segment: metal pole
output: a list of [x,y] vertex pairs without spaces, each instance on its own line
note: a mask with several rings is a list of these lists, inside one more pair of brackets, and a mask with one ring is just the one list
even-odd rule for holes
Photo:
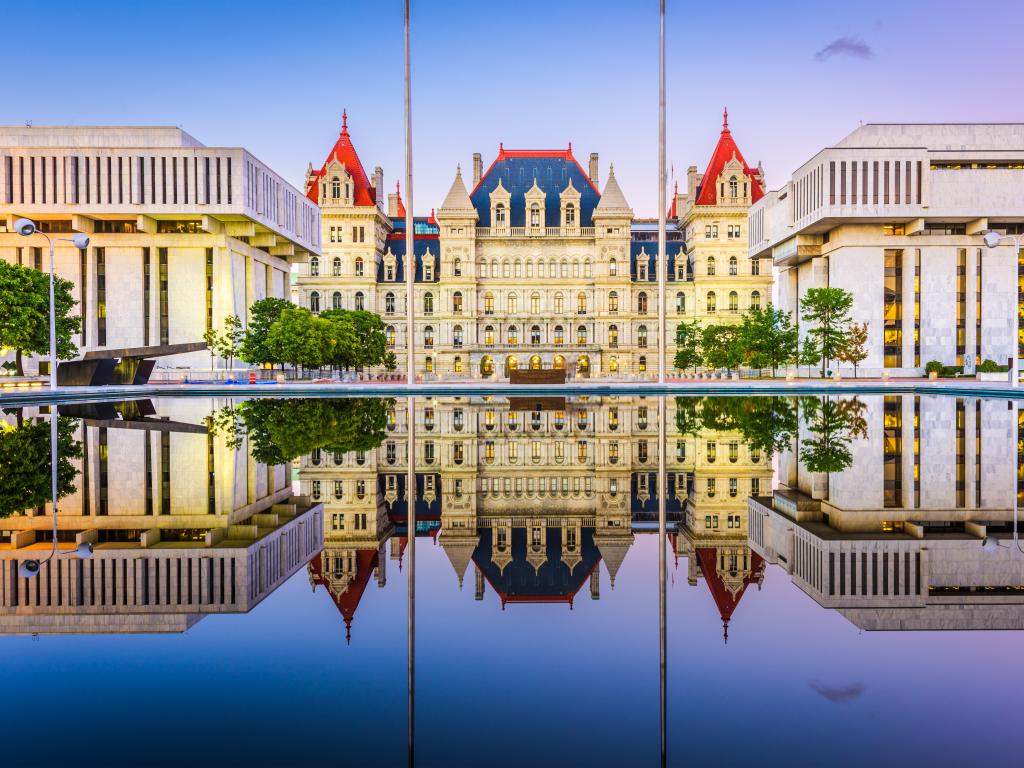
[[51,488],[53,527],[53,540],[51,558],[57,549],[57,521],[58,499],[58,440],[59,436],[58,429],[58,421],[59,411],[57,403],[51,403],[50,426],[51,450]]
[[667,766],[667,642],[666,579],[667,575],[666,548],[667,531],[666,510],[667,485],[666,468],[666,398],[662,394],[659,399],[658,490],[658,497],[659,533],[658,537],[659,557],[659,649],[660,723],[660,766]]
[[658,319],[659,326],[658,337],[658,382],[664,384],[666,379],[666,313],[665,309],[666,297],[667,264],[666,241],[666,145],[665,50],[665,0],[660,0],[659,33],[659,113],[658,184]]
[[411,768],[414,764],[415,687],[415,572],[416,526],[416,480],[415,463],[416,455],[415,432],[415,397],[409,396],[407,400],[407,468],[406,485],[408,553],[407,644],[407,654],[408,764]]
[[[49,246],[49,303],[50,307],[49,318],[49,343],[50,365],[50,389],[55,392],[57,388],[57,360],[56,327],[55,288],[54,261],[54,243],[51,239],[47,238]],[[54,480],[54,489],[56,486],[56,480]]]
[[[1020,370],[1020,362],[1019,358],[1020,348],[1020,278],[1018,277],[1015,291],[1017,295],[1014,304],[1014,335],[1012,343],[1013,354],[1012,359],[1014,360],[1011,372],[1011,380],[1013,388],[1019,388]],[[1020,236],[1013,236],[1014,248],[1014,257],[1015,261],[1019,261],[1020,257]]]
[[406,252],[404,264],[407,290],[406,301],[406,352],[407,382],[410,386],[416,384],[414,342],[415,338],[414,317],[414,295],[416,264],[414,248],[414,212],[412,166],[411,78],[410,71],[410,0],[404,0],[404,51],[405,61],[404,84],[406,185]]

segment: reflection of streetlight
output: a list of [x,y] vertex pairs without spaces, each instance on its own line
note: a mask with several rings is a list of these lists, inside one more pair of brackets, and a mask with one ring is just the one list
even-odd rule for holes
[[64,241],[73,243],[80,251],[88,247],[90,240],[87,235],[80,233],[76,234],[71,238],[51,238],[45,233],[38,230],[34,222],[24,217],[15,221],[15,230],[22,236],[29,237],[36,233],[40,234],[46,238],[49,246],[49,344],[50,366],[50,390],[56,390],[57,386],[56,316],[55,300],[54,249],[56,241]]
[[[28,560],[20,564],[19,569],[19,576],[26,578],[31,578],[37,575],[42,566],[58,553],[57,548],[57,542],[55,537],[53,544],[53,548],[49,556],[44,561],[34,560]],[[75,550],[64,552],[60,552],[58,556],[73,555],[85,560],[93,555],[93,545],[89,542],[84,542],[79,544]],[[53,518],[56,520],[56,511]]]
[[[1020,469],[1018,465],[1019,457],[1019,452],[1017,435],[1018,419],[1018,406],[1016,401],[1011,401],[1012,410],[1011,437],[1014,473],[1013,494],[1013,541],[1018,551],[1024,553],[1019,540],[1018,529],[1018,490]],[[992,536],[986,536],[982,543],[982,550],[987,553],[996,553],[1000,548],[1010,548],[1002,544]],[[986,233],[986,244],[989,235],[997,233]]]
[[[1020,343],[1020,312],[1018,295],[1014,302],[1015,309],[1014,316],[1013,353],[1011,357],[1013,361],[1011,368],[1011,382],[1013,387],[1019,387],[1019,362],[1018,358]],[[1004,240],[1009,240],[1015,245],[1014,255],[1019,258],[1020,250],[1020,237],[1016,235],[1002,235],[998,232],[990,230],[984,233],[983,238],[986,247],[990,249],[998,247]],[[1018,284],[1017,293],[1020,290]]]

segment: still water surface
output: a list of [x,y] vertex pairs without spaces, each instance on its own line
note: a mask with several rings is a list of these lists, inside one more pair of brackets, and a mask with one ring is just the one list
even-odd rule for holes
[[[0,642],[4,666],[5,765],[339,764],[415,765],[659,765],[712,764],[815,765],[913,760],[943,765],[1020,757],[1011,742],[1022,678],[1017,662],[1024,619],[1024,555],[1015,539],[1022,429],[1016,406],[1005,401],[949,397],[671,398],[611,397],[218,400],[187,398],[61,407],[57,557],[53,558],[49,408],[7,410],[0,431]],[[30,558],[43,562],[32,579],[18,573]],[[94,544],[88,559],[71,554],[84,541]]]

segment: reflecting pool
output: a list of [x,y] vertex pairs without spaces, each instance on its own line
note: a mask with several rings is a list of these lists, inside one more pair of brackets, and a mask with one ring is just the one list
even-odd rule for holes
[[242,399],[167,398],[5,409],[0,420],[0,648],[4,664],[5,765],[299,765],[490,765],[852,765],[910,759],[939,765],[1021,758],[1011,740],[1023,675],[1013,660],[1024,630],[1024,546],[1017,539],[1017,509],[1024,497],[1024,423],[1013,400],[939,396],[783,397],[522,397]]

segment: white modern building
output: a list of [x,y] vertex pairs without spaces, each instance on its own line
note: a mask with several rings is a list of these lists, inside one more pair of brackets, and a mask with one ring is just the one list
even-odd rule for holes
[[[200,343],[207,328],[220,328],[225,316],[238,315],[244,322],[251,303],[267,296],[288,298],[289,259],[305,261],[320,248],[320,208],[243,148],[208,148],[178,127],[0,127],[0,260],[48,272],[49,261],[45,238],[38,234],[26,239],[13,231],[13,222],[21,216],[35,221],[41,232],[59,237],[82,231],[92,239],[89,248],[80,252],[69,242],[59,242],[55,262],[56,274],[73,282],[84,327],[75,341],[82,356],[127,348],[164,356],[178,345]],[[162,366],[210,366],[210,357],[204,351],[161,358]],[[29,361],[26,372],[35,372],[38,361]]]
[[[1007,237],[999,248],[986,249],[980,235],[990,230],[1013,236],[1024,232],[1024,124],[870,124],[861,126],[835,145],[821,150],[794,172],[791,180],[753,205],[749,214],[750,256],[771,257],[778,270],[777,304],[797,314],[799,301],[810,288],[831,286],[845,289],[854,295],[852,320],[869,324],[869,355],[861,367],[867,373],[920,374],[929,360],[968,369],[987,358],[1002,364],[1022,351],[1013,342],[1019,259]],[[806,336],[806,323],[801,322],[801,338]]]

